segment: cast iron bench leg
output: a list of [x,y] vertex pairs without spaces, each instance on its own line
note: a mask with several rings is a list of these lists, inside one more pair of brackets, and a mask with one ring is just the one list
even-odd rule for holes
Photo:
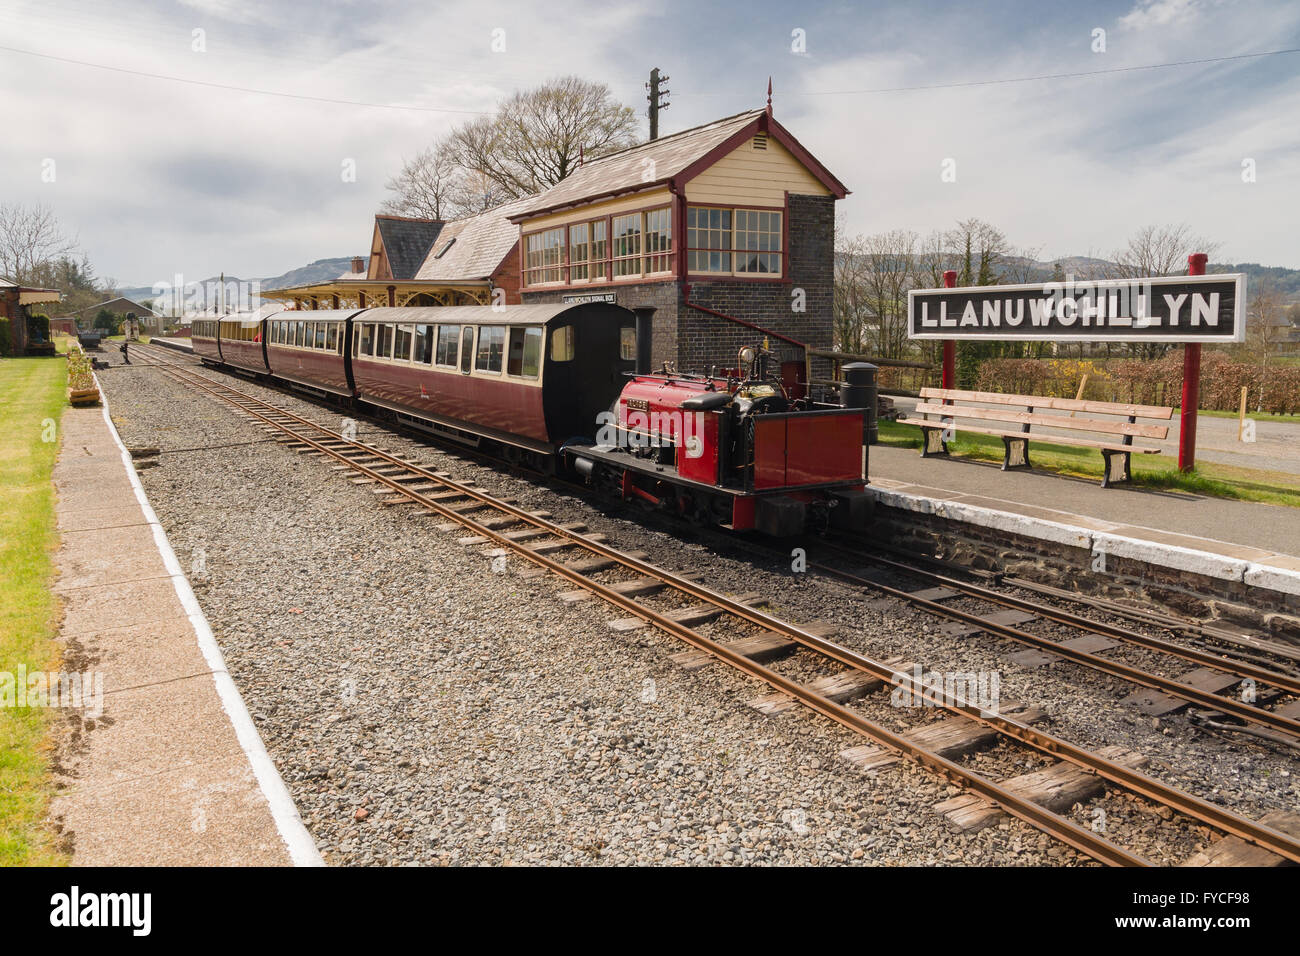
[[944,427],[923,428],[923,434],[922,457],[928,457],[940,455],[947,456],[949,453],[944,436],[952,426],[942,426]]
[[1101,487],[1105,488],[1120,483],[1127,483],[1131,481],[1131,474],[1130,465],[1131,453],[1107,450],[1101,450],[1105,460],[1104,474]]
[[1001,436],[1004,443],[1004,461],[1001,470],[1008,470],[1014,468],[1020,468],[1031,469],[1028,453],[1028,438]]

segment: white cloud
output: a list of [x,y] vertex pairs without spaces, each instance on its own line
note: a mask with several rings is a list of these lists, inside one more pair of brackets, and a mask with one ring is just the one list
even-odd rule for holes
[[1185,23],[1195,18],[1203,4],[1200,0],[1140,0],[1131,12],[1118,19],[1121,27],[1128,30],[1142,30],[1151,27],[1158,27],[1177,22]]

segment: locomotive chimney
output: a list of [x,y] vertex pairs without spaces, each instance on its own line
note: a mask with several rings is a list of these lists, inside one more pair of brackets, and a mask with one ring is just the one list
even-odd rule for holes
[[633,307],[636,318],[636,355],[635,372],[640,375],[649,373],[651,369],[651,356],[653,337],[653,317],[657,309],[649,306]]

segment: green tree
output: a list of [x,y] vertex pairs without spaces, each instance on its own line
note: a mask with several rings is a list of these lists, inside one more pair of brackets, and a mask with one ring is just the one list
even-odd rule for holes
[[94,321],[92,328],[102,330],[108,335],[115,335],[119,333],[122,320],[121,316],[105,308],[99,310]]

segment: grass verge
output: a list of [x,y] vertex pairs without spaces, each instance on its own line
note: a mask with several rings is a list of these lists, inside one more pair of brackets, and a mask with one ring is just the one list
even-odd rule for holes
[[[1300,507],[1300,476],[1210,463],[1201,464],[1192,474],[1178,472],[1176,456],[1134,455],[1131,460],[1133,483],[1140,486],[1181,491],[1209,496]],[[1102,456],[1096,449],[1041,444],[1030,441],[1030,457],[1034,470],[1059,473],[1101,481],[1103,466]],[[1004,454],[1001,438],[962,432],[958,427],[955,440],[949,443],[950,455],[1001,463]],[[920,449],[921,444],[920,428],[881,419],[879,423],[880,444],[888,446]]]
[[[0,407],[5,409],[5,427],[0,430],[0,581],[0,673],[15,675],[21,665],[29,672],[57,670],[57,604],[50,589],[56,540],[52,471],[58,446],[48,422],[59,422],[66,404],[66,363],[60,358],[0,359]],[[46,823],[50,793],[49,711],[45,708],[0,706],[0,866],[57,864],[67,861],[55,848]]]

